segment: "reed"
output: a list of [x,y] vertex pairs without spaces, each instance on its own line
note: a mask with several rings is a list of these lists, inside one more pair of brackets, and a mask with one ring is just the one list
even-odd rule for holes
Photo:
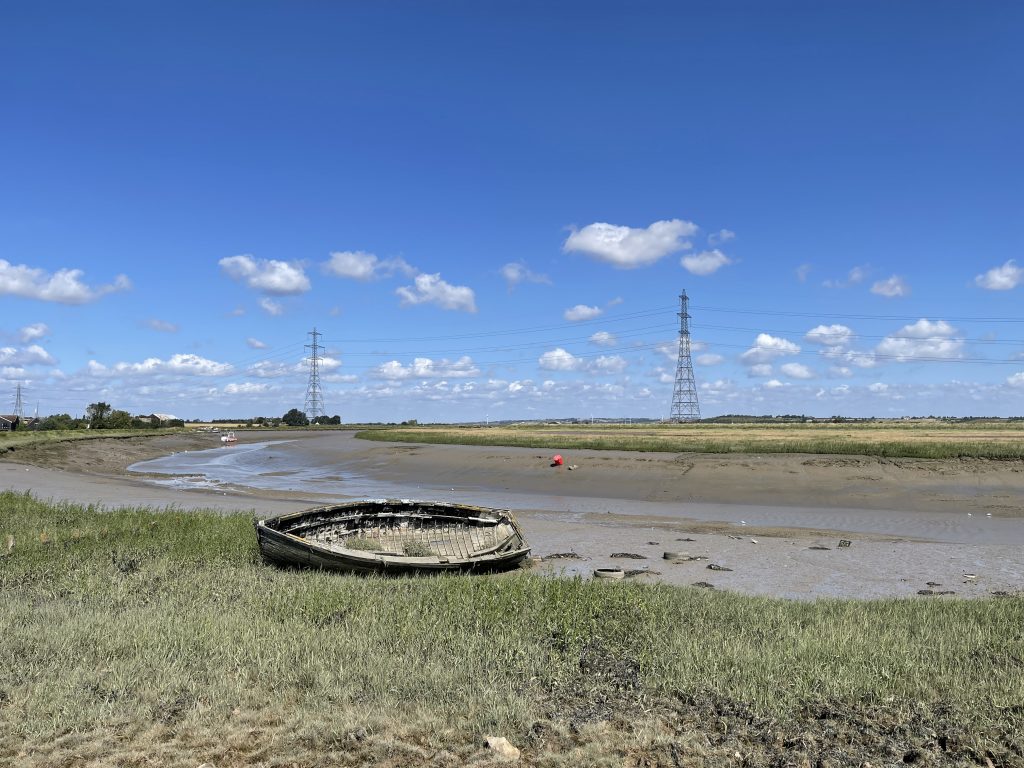
[[[452,753],[452,766],[472,756],[482,733],[502,733],[543,765],[591,763],[673,747],[693,762],[741,750],[768,764],[774,738],[848,726],[854,742],[867,725],[879,729],[860,757],[884,760],[871,749],[924,749],[939,730],[973,755],[988,752],[1010,766],[1024,729],[1024,602],[1020,599],[790,602],[678,587],[538,577],[525,572],[502,577],[364,578],[277,569],[261,564],[248,515],[44,503],[26,494],[0,492],[0,762],[17,758],[19,765],[73,764],[74,754],[107,764],[157,756],[166,764],[269,765],[326,761],[334,753],[406,765],[428,765],[442,749]],[[708,738],[698,744],[679,739],[682,722],[713,711],[717,720],[692,725]],[[792,754],[820,754],[812,744],[791,747]],[[722,737],[721,722],[735,731]]]
[[738,453],[752,454],[779,453],[859,455],[892,458],[942,459],[967,458],[1002,460],[1024,460],[1024,427],[1019,424],[991,429],[972,427],[957,428],[829,425],[744,425],[675,425],[634,427],[531,425],[517,428],[439,427],[394,428],[363,430],[356,433],[357,438],[382,441],[522,447],[568,450],[576,449],[619,450],[650,452]]

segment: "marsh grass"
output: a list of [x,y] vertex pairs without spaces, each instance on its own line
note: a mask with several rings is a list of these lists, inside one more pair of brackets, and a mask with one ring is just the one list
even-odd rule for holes
[[730,424],[554,425],[533,424],[511,427],[417,427],[362,430],[355,437],[369,440],[444,444],[491,445],[567,450],[574,449],[714,453],[788,453],[874,456],[888,458],[911,458],[932,459],[973,458],[1007,460],[1024,459],[1024,422],[1011,422],[996,424],[898,423],[896,422],[847,424]]
[[[261,564],[249,516],[140,509],[101,510],[92,506],[40,502],[27,494],[0,493],[0,540],[14,536],[14,550],[0,561],[0,735],[0,762],[23,751],[45,765],[71,750],[91,750],[108,762],[129,744],[147,744],[148,754],[201,754],[221,765],[271,764],[270,758],[353,749],[346,729],[364,725],[397,766],[418,764],[450,741],[472,746],[480,733],[499,732],[523,745],[543,722],[570,735],[561,719],[576,711],[570,745],[542,747],[580,757],[588,732],[594,749],[622,750],[668,738],[651,702],[702,698],[745,703],[756,716],[796,722],[813,706],[883,707],[895,719],[947,717],[977,740],[976,748],[1010,750],[1024,723],[1019,705],[1024,699],[1024,603],[1019,599],[789,602],[671,586],[544,578],[524,573],[501,577],[364,578],[277,569]],[[627,731],[593,733],[596,701],[634,722]]]

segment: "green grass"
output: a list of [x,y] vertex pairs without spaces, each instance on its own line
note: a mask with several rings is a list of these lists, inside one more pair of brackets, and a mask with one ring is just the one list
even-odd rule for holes
[[485,445],[565,450],[582,449],[655,452],[733,453],[754,454],[777,453],[820,454],[932,459],[971,458],[1002,460],[1024,460],[1024,429],[1020,425],[992,431],[1001,433],[996,438],[975,436],[976,428],[966,426],[924,435],[910,426],[903,428],[842,425],[838,427],[819,425],[668,425],[661,427],[614,427],[562,426],[555,428],[534,425],[518,428],[396,428],[361,430],[355,436],[367,440],[440,444]]
[[791,602],[669,586],[546,578],[523,573],[498,578],[453,576],[413,579],[364,578],[275,569],[260,562],[249,516],[139,509],[103,511],[91,506],[41,502],[28,495],[3,492],[0,496],[0,555],[13,535],[14,550],[0,560],[0,761],[28,745],[59,744],[71,734],[128,733],[130,739],[155,739],[167,729],[209,736],[210,744],[221,744],[240,718],[275,724],[279,748],[327,749],[320,740],[345,725],[375,723],[376,733],[416,731],[420,740],[462,738],[468,743],[484,732],[503,733],[523,743],[535,723],[628,692],[632,704],[698,695],[748,703],[757,715],[789,722],[816,706],[880,707],[898,718],[950,716],[983,745],[995,745],[1007,728],[1023,730],[1024,672],[1024,601],[1018,599]]

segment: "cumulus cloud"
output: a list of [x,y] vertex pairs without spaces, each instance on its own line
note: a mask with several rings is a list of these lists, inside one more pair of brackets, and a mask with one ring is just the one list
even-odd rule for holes
[[170,322],[154,318],[145,321],[145,325],[151,329],[159,332],[174,333],[180,329],[177,325]]
[[748,370],[748,377],[767,377],[773,375],[773,366],[769,363],[760,363],[749,366]]
[[82,282],[83,270],[77,269],[60,269],[51,275],[41,268],[35,268],[24,265],[14,265],[0,258],[0,295],[11,295],[34,299],[71,305],[78,305],[92,302],[110,293],[127,290],[132,287],[129,279],[124,275],[117,275],[112,284],[91,287]]
[[783,374],[790,378],[807,380],[814,378],[815,374],[804,364],[793,362],[781,364],[780,370]]
[[513,289],[520,284],[526,282],[540,284],[551,284],[550,278],[544,274],[535,273],[528,269],[526,265],[520,262],[511,262],[505,264],[500,271],[501,275],[506,282],[509,290]]
[[331,252],[329,260],[322,265],[325,272],[338,277],[366,281],[391,276],[399,272],[409,277],[415,276],[417,270],[399,257],[388,259],[379,259],[376,255],[362,251]]
[[579,304],[571,308],[565,310],[563,314],[564,319],[571,322],[585,321],[597,318],[603,314],[603,310],[598,307]]
[[762,387],[766,389],[774,389],[789,386],[789,384],[784,383],[776,379],[772,379],[763,383]]
[[606,347],[612,347],[616,345],[617,341],[616,337],[612,333],[605,331],[599,331],[590,336],[589,341],[597,346]]
[[878,394],[886,392],[889,388],[888,384],[880,382],[871,383],[867,388],[870,392]]
[[283,314],[284,308],[282,304],[273,300],[268,297],[264,297],[260,299],[259,306],[271,316],[279,316]]
[[740,359],[742,363],[748,365],[768,363],[782,356],[793,355],[800,353],[800,346],[786,339],[761,332],[756,338],[755,343],[752,347],[741,354]]
[[724,361],[724,357],[718,354],[709,353],[703,354],[697,356],[695,361],[700,365],[707,366],[717,365]]
[[651,265],[669,254],[692,247],[690,243],[684,239],[695,234],[698,228],[695,224],[678,219],[655,221],[646,228],[634,228],[598,222],[572,232],[563,245],[564,252],[579,252],[619,268],[627,269]]
[[1002,265],[991,269],[986,272],[975,277],[975,283],[982,288],[989,290],[1011,290],[1024,280],[1024,268],[1016,266],[1015,261],[1012,259],[1007,261]]
[[719,250],[715,249],[710,251],[705,251],[698,254],[694,254],[683,256],[680,262],[686,270],[695,275],[704,276],[712,274],[721,267],[732,263],[732,260]]
[[467,378],[479,376],[480,372],[469,356],[464,356],[453,362],[446,359],[436,361],[429,358],[421,357],[416,357],[410,365],[402,365],[397,359],[382,364],[370,372],[372,377],[388,380],[401,380],[413,378]]
[[0,348],[0,365],[11,366],[38,365],[55,365],[57,361],[42,347],[38,345],[31,345],[20,349],[13,347],[6,347]]
[[269,346],[267,344],[253,337],[249,337],[246,341],[247,346],[253,349],[265,349]]
[[301,294],[310,290],[311,285],[301,265],[295,262],[287,262],[276,260],[256,259],[247,253],[221,259],[219,263],[224,273],[234,280],[242,282],[250,288],[269,295],[281,296]]
[[913,324],[907,325],[895,333],[884,338],[875,349],[878,355],[901,362],[917,359],[955,359],[961,356],[965,340],[956,337],[957,330],[946,322],[941,320],[933,322],[923,318]]
[[265,383],[242,382],[244,383],[230,383],[225,386],[222,391],[226,394],[232,395],[243,394],[258,394],[267,392],[271,390],[271,386]]
[[37,323],[25,326],[19,329],[18,336],[21,342],[26,343],[42,338],[49,334],[50,330],[45,323]]
[[911,291],[903,279],[897,275],[893,275],[887,279],[875,282],[870,289],[872,293],[889,298],[908,296]]
[[853,336],[853,331],[849,327],[839,324],[833,324],[831,325],[819,325],[809,331],[805,335],[805,340],[811,343],[832,347],[841,347],[847,345]]
[[579,370],[584,367],[584,360],[573,355],[561,347],[547,351],[540,356],[538,360],[538,364],[541,368],[546,370],[567,371]]
[[716,233],[711,233],[708,237],[708,244],[713,245],[724,243],[733,240],[736,236],[733,231],[726,229],[721,229]]
[[458,310],[473,313],[477,311],[474,292],[471,288],[464,286],[453,286],[442,279],[439,273],[433,274],[421,274],[416,277],[412,286],[404,286],[397,289],[396,293],[401,299],[402,305],[433,304],[447,310]]
[[1008,385],[1015,387],[1024,388],[1024,370],[1010,375],[1006,380]]
[[192,354],[176,354],[165,360],[153,357],[138,363],[120,362],[108,367],[93,360],[89,361],[87,368],[89,374],[100,377],[136,376],[167,374],[210,376],[225,375],[234,370],[230,364],[217,362]]
[[589,367],[592,372],[604,374],[615,374],[623,372],[627,367],[627,361],[622,357],[618,355],[603,356],[603,355],[596,358]]

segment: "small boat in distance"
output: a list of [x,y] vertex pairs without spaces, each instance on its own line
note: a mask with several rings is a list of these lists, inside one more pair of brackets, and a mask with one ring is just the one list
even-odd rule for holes
[[390,499],[358,501],[313,508],[255,522],[258,543],[265,562],[287,566],[318,568],[343,572],[405,574],[469,571],[499,571],[516,567],[529,555],[530,548],[510,511],[454,503]]
[[220,439],[222,443],[230,444],[238,441],[233,431],[230,431],[226,434],[221,436]]

